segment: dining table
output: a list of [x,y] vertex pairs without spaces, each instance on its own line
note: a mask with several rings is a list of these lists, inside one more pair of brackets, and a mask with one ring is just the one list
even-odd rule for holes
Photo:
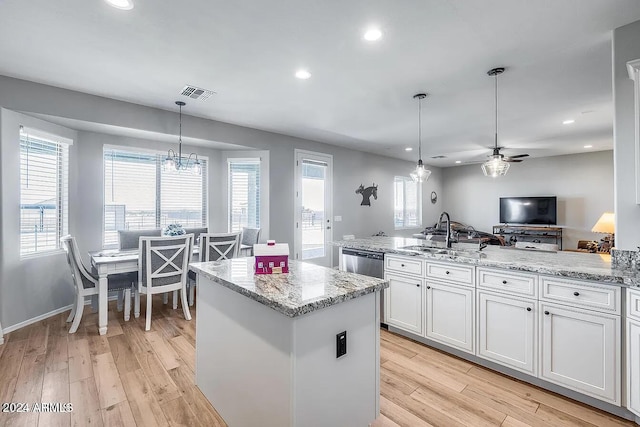
[[[111,275],[138,271],[139,257],[139,248],[126,250],[110,249],[89,252],[91,260],[91,264],[98,276],[98,327],[100,336],[107,334],[108,314],[108,277]],[[192,261],[199,261],[199,249],[198,245],[194,245],[192,256]]]

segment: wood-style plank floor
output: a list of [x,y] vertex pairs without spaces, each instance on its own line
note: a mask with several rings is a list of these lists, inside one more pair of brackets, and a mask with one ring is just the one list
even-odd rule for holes
[[[185,321],[181,308],[173,310],[156,296],[151,331],[144,332],[144,300],[140,318],[124,322],[114,303],[110,303],[108,335],[100,337],[97,332],[97,315],[87,307],[77,334],[68,335],[67,312],[5,335],[5,345],[0,346],[0,402],[46,402],[73,403],[73,411],[69,413],[0,413],[0,426],[226,426],[223,420],[194,384],[195,342],[195,306],[191,310],[193,321]],[[381,335],[381,414],[374,427],[407,426],[512,426],[631,426],[635,424],[555,394],[510,378],[382,330]]]

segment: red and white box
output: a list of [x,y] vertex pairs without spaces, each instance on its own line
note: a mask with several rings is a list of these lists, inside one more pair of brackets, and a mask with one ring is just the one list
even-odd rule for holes
[[255,274],[261,274],[288,273],[289,247],[287,243],[277,243],[273,240],[269,240],[266,244],[253,244],[253,251],[255,259]]

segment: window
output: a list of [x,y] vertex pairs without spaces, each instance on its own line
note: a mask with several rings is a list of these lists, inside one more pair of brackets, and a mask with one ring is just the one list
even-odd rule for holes
[[395,195],[394,202],[394,225],[396,229],[409,228],[417,228],[422,226],[422,218],[420,185],[407,177],[396,176],[394,179],[394,191]]
[[260,228],[260,168],[261,166],[259,158],[246,159],[230,158],[228,161],[228,167],[229,223],[228,227],[231,232],[241,231],[243,227]]
[[110,148],[104,148],[104,222],[103,247],[112,247],[118,244],[118,230],[133,230],[161,228],[173,223],[178,223],[185,227],[207,227],[207,160],[201,158],[202,168],[202,175],[195,175],[187,171],[163,170],[162,165],[167,153],[139,152]]
[[25,256],[60,249],[60,238],[67,233],[68,227],[68,143],[53,141],[57,138],[41,137],[33,134],[29,131],[22,129],[20,137],[20,255]]

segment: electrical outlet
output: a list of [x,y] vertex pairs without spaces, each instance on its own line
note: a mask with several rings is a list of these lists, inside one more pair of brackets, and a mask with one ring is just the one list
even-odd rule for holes
[[336,358],[340,358],[342,356],[346,355],[347,351],[347,333],[348,332],[344,331],[336,335]]

